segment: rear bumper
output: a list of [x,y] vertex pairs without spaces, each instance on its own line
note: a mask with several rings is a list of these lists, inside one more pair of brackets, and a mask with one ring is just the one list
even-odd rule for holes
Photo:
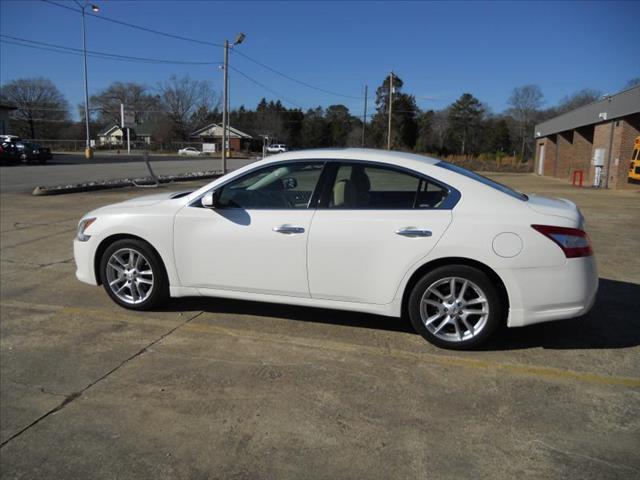
[[550,321],[577,317],[585,314],[590,310],[594,303],[598,287],[598,278],[595,257],[592,255],[588,257],[567,259],[564,265],[556,267],[519,269],[499,271],[498,273],[503,279],[507,288],[511,307],[508,320],[508,327],[514,327],[523,326]]
[[98,285],[95,274],[94,263],[95,247],[94,249],[92,238],[85,242],[81,242],[74,238],[73,248],[74,250],[74,258],[76,266],[76,276],[79,281],[93,285]]

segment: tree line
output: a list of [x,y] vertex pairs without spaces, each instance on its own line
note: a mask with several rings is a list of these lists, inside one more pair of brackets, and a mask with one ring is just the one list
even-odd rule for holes
[[[375,107],[364,123],[361,115],[355,114],[342,104],[306,109],[285,107],[280,100],[262,99],[254,109],[241,106],[230,112],[230,125],[259,139],[265,135],[273,143],[286,143],[293,148],[360,146],[364,143],[365,147],[382,148],[387,147],[389,101],[392,97],[391,145],[393,149],[433,153],[439,155],[457,154],[474,156],[479,154],[514,155],[526,160],[532,157],[534,144],[533,131],[534,124],[602,98],[602,92],[591,89],[583,89],[565,97],[555,106],[544,108],[544,97],[538,85],[525,85],[514,88],[507,100],[508,108],[502,113],[493,113],[489,107],[471,93],[464,93],[451,104],[441,110],[419,109],[415,96],[403,91],[404,82],[398,75],[393,76],[393,91],[390,96],[390,76],[385,78],[375,92]],[[153,87],[135,82],[115,82],[90,97],[90,122],[92,139],[100,131],[120,122],[120,104],[136,113],[136,122],[151,127],[152,142],[162,144],[188,140],[192,132],[206,125],[221,122],[221,98],[213,88],[211,82],[174,75]],[[70,104],[50,79],[40,77],[12,80],[0,86],[0,102],[17,107],[11,114],[14,133],[23,137],[35,139],[84,139],[84,104],[77,105],[80,121],[72,121]],[[640,84],[640,79],[631,79],[625,88]]]

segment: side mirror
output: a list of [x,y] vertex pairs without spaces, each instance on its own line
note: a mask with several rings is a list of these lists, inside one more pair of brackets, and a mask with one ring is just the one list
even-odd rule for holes
[[201,203],[202,207],[212,209],[214,209],[218,207],[218,193],[215,191],[210,191],[205,194],[201,199]]

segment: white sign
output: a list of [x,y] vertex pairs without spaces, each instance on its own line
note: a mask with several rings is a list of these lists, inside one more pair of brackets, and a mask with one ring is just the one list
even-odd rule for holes
[[202,150],[203,152],[212,153],[216,152],[216,144],[214,143],[203,143],[202,146]]
[[125,109],[123,104],[121,104],[121,128],[135,128],[135,111]]
[[594,150],[594,152],[592,162],[593,166],[600,166],[600,167],[604,166],[605,149],[603,148],[598,148]]

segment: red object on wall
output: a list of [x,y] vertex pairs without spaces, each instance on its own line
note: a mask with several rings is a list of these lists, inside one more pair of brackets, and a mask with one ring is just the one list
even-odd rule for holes
[[573,171],[572,182],[572,186],[576,186],[577,177],[579,177],[579,185],[577,186],[582,187],[583,185],[583,177],[584,173],[583,170],[575,170]]

